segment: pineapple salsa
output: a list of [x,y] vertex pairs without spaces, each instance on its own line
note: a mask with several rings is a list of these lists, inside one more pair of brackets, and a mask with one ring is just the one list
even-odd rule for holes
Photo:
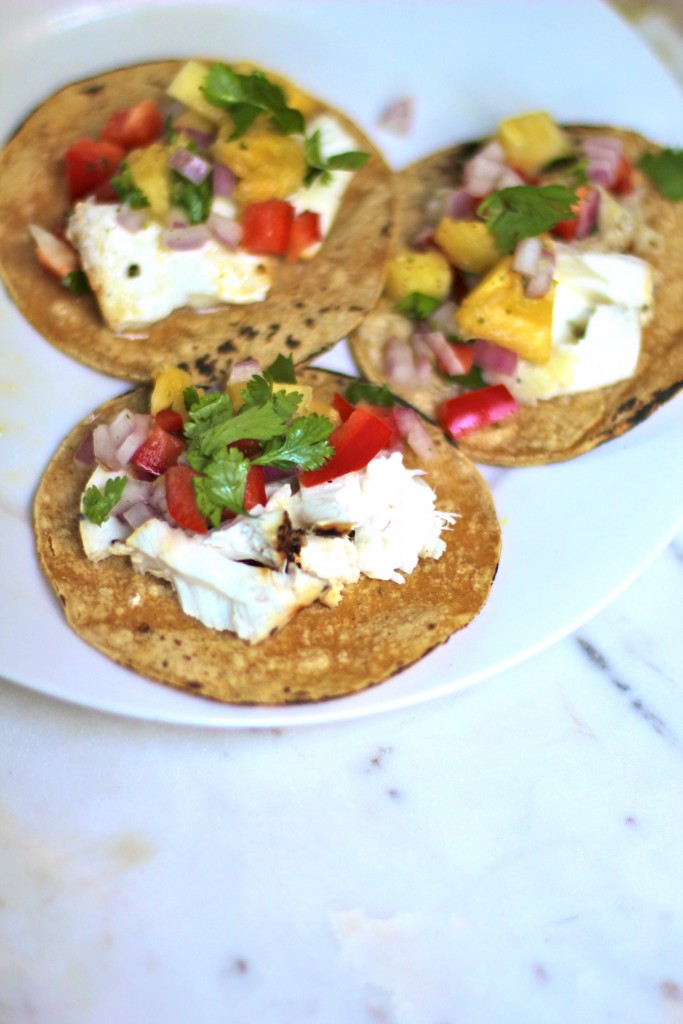
[[425,213],[426,224],[389,265],[385,294],[393,309],[382,326],[384,373],[393,387],[428,387],[435,379],[447,392],[436,413],[442,425],[454,438],[513,414],[520,405],[607,386],[632,376],[638,363],[642,328],[652,313],[654,273],[646,257],[657,241],[639,209],[636,172],[618,137],[595,130],[578,139],[543,112],[512,117],[499,125],[496,135],[464,163],[461,185],[431,194]]
[[65,152],[65,166],[71,209],[63,229],[53,232],[31,225],[40,264],[74,290],[94,291],[104,320],[117,333],[143,330],[183,305],[204,309],[223,303],[257,303],[267,296],[275,269],[273,256],[292,262],[313,257],[329,231],[354,171],[364,166],[370,154],[355,151],[354,140],[332,116],[315,112],[314,102],[289,85],[246,67],[187,61],[168,86],[165,104],[148,99],[111,115],[97,140],[79,139]]

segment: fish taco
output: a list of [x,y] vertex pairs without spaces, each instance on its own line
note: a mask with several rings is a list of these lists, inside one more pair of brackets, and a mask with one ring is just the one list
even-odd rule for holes
[[169,361],[189,368],[195,380],[219,380],[234,362],[253,354],[268,363],[282,350],[300,362],[342,338],[378,298],[392,239],[394,202],[391,174],[379,152],[348,118],[281,78],[243,64],[168,60],[113,70],[67,86],[42,103],[17,130],[0,155],[0,272],[11,298],[31,324],[61,351],[99,371],[134,381],[148,381],[154,368]]
[[295,378],[291,359],[279,358],[265,371],[252,362],[234,367],[225,389],[203,390],[182,370],[170,366],[157,374],[153,387],[142,386],[106,404],[69,434],[48,466],[35,498],[34,519],[40,565],[62,603],[68,623],[81,638],[126,668],[187,692],[228,703],[279,704],[322,700],[358,691],[393,676],[467,625],[483,609],[496,573],[500,552],[500,531],[491,494],[477,470],[440,430],[380,389],[319,370],[306,369]]
[[683,203],[683,151],[662,149],[632,131],[592,126],[559,127],[547,113],[532,113],[502,121],[495,137],[436,153],[405,169],[398,177],[399,248],[389,265],[383,298],[349,339],[361,372],[374,382],[388,381],[390,388],[443,427],[473,460],[512,467],[568,460],[626,432],[649,416],[683,387]]

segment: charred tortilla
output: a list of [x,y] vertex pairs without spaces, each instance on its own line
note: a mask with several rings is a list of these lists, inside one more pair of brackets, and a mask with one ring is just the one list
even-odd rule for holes
[[[621,435],[643,421],[683,387],[683,203],[673,203],[663,198],[646,177],[636,170],[638,188],[645,218],[656,234],[656,245],[634,253],[649,261],[655,269],[655,315],[644,328],[640,359],[635,375],[629,380],[598,390],[541,401],[535,407],[524,406],[513,416],[458,440],[461,450],[478,462],[507,466],[537,465],[571,459]],[[464,164],[483,143],[477,142],[441,151],[407,168],[398,177],[399,227],[400,243],[406,244],[425,223],[425,204],[436,189],[458,185]],[[391,331],[392,308],[385,296],[349,339],[356,361],[363,374],[375,383],[385,380],[382,355],[383,342]],[[634,164],[645,151],[656,152],[656,147],[634,132],[614,129],[574,126],[567,129],[574,142],[589,134],[611,134],[623,141],[625,154]],[[429,417],[434,419],[436,406],[450,393],[435,372],[432,387],[413,390],[392,386],[395,391]]]
[[[83,554],[78,525],[79,500],[90,470],[73,461],[74,453],[93,424],[102,418],[109,420],[121,407],[148,409],[149,393],[143,386],[107,404],[73,430],[53,457],[38,489],[33,512],[40,564],[62,603],[67,620],[78,635],[121,665],[168,685],[226,703],[279,704],[315,701],[355,692],[386,679],[417,660],[469,623],[483,607],[496,573],[500,551],[500,532],[491,495],[475,467],[435,428],[428,427],[437,446],[426,477],[437,493],[439,508],[459,513],[460,519],[444,535],[448,547],[439,560],[424,559],[402,585],[365,578],[346,589],[340,604],[331,609],[318,604],[303,609],[278,633],[251,647],[230,634],[213,631],[183,613],[169,584],[134,572],[126,558],[113,557],[94,564]],[[349,380],[310,369],[299,378],[329,398]]]
[[394,200],[391,174],[379,153],[347,118],[314,99],[315,111],[331,113],[358,141],[358,148],[373,154],[364,168],[356,172],[321,251],[311,260],[294,263],[278,261],[271,290],[264,302],[220,307],[216,312],[201,313],[185,307],[152,326],[148,338],[135,340],[116,335],[103,323],[94,297],[73,295],[39,266],[28,228],[30,222],[51,229],[61,221],[68,207],[63,153],[76,138],[98,135],[110,114],[147,98],[162,99],[167,86],[184,61],[163,61],[111,71],[71,85],[49,98],[23,123],[0,155],[0,272],[11,298],[35,329],[68,355],[104,373],[135,381],[149,380],[152,370],[166,363],[185,366],[198,382],[219,380],[234,362],[252,355],[267,364],[280,352],[291,354],[297,363],[330,346],[351,330],[378,298],[392,241]]

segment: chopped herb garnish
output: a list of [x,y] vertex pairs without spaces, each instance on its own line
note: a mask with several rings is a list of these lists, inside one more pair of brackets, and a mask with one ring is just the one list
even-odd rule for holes
[[103,490],[94,485],[90,486],[86,491],[83,497],[83,510],[86,517],[89,521],[97,525],[102,525],[108,518],[112,510],[121,498],[127,482],[127,476],[122,476],[108,479],[105,483]]
[[419,292],[411,292],[406,296],[394,307],[395,311],[417,320],[428,320],[431,315],[442,305],[442,301],[426,294]]
[[332,179],[331,171],[342,170],[354,171],[363,168],[370,157],[370,153],[359,151],[348,151],[325,158],[321,150],[321,135],[320,130],[315,130],[312,135],[306,138],[304,148],[305,159],[308,167],[304,180],[305,185],[310,185],[318,176],[322,176],[322,182],[327,185]]
[[62,285],[71,291],[75,295],[81,295],[91,293],[91,288],[87,276],[83,270],[76,270],[68,273],[61,281]]
[[638,163],[638,167],[649,177],[664,197],[673,201],[683,201],[683,149],[666,148],[656,153],[644,153]]
[[232,139],[240,138],[260,114],[267,114],[273,127],[285,134],[305,134],[305,123],[301,112],[288,106],[284,90],[260,72],[245,75],[234,71],[228,64],[215,63],[208,72],[201,92],[209,103],[229,112],[233,121]]
[[120,166],[119,174],[111,178],[111,184],[122,202],[127,204],[131,209],[142,209],[150,206],[149,200],[142,190],[135,185],[129,165],[124,161]]
[[292,355],[285,356],[280,353],[265,372],[274,382],[281,383],[296,384],[296,375]]
[[[302,400],[301,392],[278,390],[269,373],[256,376],[246,382],[242,394],[244,403],[237,413],[233,413],[233,405],[228,395],[213,391],[199,398],[195,389],[187,389],[185,396],[189,419],[185,426],[185,435],[190,442],[187,453],[188,464],[203,474],[193,480],[199,509],[217,527],[223,507],[244,515],[244,490],[251,465],[271,465],[294,472],[320,468],[333,452],[327,441],[334,427],[330,419],[316,414],[294,416]],[[249,459],[236,448],[228,448],[233,442],[244,439],[255,440],[261,443],[261,453]]]
[[213,196],[212,179],[210,175],[199,184],[191,182],[173,170],[171,189],[171,205],[186,211],[190,225],[200,224],[206,221],[210,213]]
[[481,389],[487,386],[487,382],[484,380],[481,367],[473,366],[471,370],[466,374],[462,375],[444,375],[445,380],[458,385],[464,389],[469,391]]
[[395,403],[395,399],[387,385],[376,385],[363,381],[353,381],[347,388],[345,392],[345,396],[348,401],[355,405],[360,401],[365,401],[371,404],[386,407],[392,407]]
[[561,220],[576,219],[576,214],[572,207],[578,202],[575,191],[563,185],[555,184],[543,186],[516,186],[492,192],[478,207],[476,212],[488,222],[488,229],[493,235],[498,248],[504,255],[513,252],[518,242],[526,237],[534,237],[550,229]]

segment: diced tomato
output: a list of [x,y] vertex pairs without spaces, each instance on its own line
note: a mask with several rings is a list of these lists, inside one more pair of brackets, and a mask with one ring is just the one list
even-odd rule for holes
[[577,202],[571,206],[572,211],[577,215],[573,218],[557,222],[552,229],[552,233],[557,235],[566,241],[572,241],[575,239],[580,219],[581,208],[587,200],[588,194],[588,188],[585,186],[578,186],[576,190]]
[[355,409],[355,406],[339,393],[336,391],[332,403],[332,408],[336,410],[340,416],[342,423],[346,421]]
[[629,194],[634,190],[635,184],[634,168],[626,156],[622,154],[615,178],[610,190],[620,195]]
[[320,220],[318,212],[305,211],[293,217],[289,238],[286,257],[286,262],[294,262],[300,259],[305,252],[321,240]]
[[260,443],[253,439],[239,439],[227,445],[228,448],[237,448],[246,458],[251,459],[261,454],[263,449]]
[[119,146],[106,141],[94,141],[90,139],[81,139],[74,143],[65,153],[66,172],[70,199],[74,201],[94,191],[110,179],[114,171],[125,155],[124,150]]
[[186,446],[184,441],[165,429],[156,422],[152,427],[147,438],[132,456],[130,461],[138,468],[154,476],[160,476],[177,463],[178,459]]
[[349,418],[333,431],[328,440],[335,452],[328,462],[319,469],[301,473],[300,481],[303,486],[313,486],[363,468],[392,440],[392,428],[382,419],[367,409],[359,407],[354,409]]
[[248,473],[245,487],[244,500],[244,507],[247,512],[258,505],[265,505],[267,500],[265,486],[265,480],[262,465],[252,465]]
[[165,430],[173,434],[182,435],[184,426],[183,418],[175,409],[167,408],[158,412],[155,416],[155,422]]
[[245,204],[242,219],[243,234],[242,245],[250,253],[278,255],[286,253],[288,248],[291,228],[294,216],[294,209],[287,201],[273,199],[265,201]]
[[[456,375],[460,374],[465,375],[471,371],[473,363],[474,349],[474,345],[449,342],[449,346],[455,356],[460,364],[460,368]],[[445,367],[440,359],[436,358],[441,373],[448,374],[453,372]]]
[[190,466],[176,466],[168,468],[164,479],[168,512],[177,524],[185,529],[200,533],[208,533],[208,520],[199,510],[192,478],[198,475]]
[[163,128],[163,117],[156,104],[152,99],[146,99],[129,108],[116,111],[112,114],[106,123],[101,136],[103,140],[117,145],[126,150],[148,146],[158,138]]
[[437,418],[444,431],[455,439],[496,422],[516,412],[520,406],[504,385],[500,384],[465,393],[447,400],[437,407]]
[[80,261],[77,252],[65,241],[55,234],[35,225],[31,225],[30,230],[36,246],[36,257],[43,268],[61,281],[69,274],[80,268]]

